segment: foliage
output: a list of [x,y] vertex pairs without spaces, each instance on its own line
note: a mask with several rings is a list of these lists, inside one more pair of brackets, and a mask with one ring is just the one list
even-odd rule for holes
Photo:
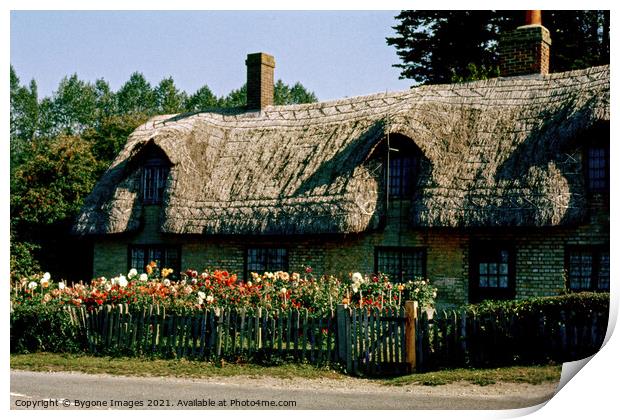
[[[393,66],[401,69],[401,79],[413,79],[417,83],[446,83],[482,79],[496,76],[499,64],[498,45],[500,35],[521,25],[524,18],[522,11],[457,10],[447,11],[404,10],[396,18],[398,22],[393,28],[397,36],[387,38],[387,44],[395,47],[401,62]],[[609,63],[609,11],[542,11],[542,22],[551,32],[552,44],[550,60],[552,71],[559,72]]]
[[12,221],[18,227],[24,223],[28,224],[49,225],[73,217],[77,212],[82,204],[84,198],[92,189],[99,174],[97,161],[92,151],[92,144],[79,137],[62,135],[49,140],[43,139],[35,139],[30,143],[29,158],[15,170],[11,194],[11,213]]
[[513,314],[517,316],[536,312],[555,313],[559,311],[573,311],[577,312],[592,311],[609,311],[610,297],[608,292],[580,292],[578,293],[570,293],[557,296],[538,297],[520,300],[496,301],[484,301],[479,304],[467,305],[466,309],[474,311],[479,315],[495,314],[500,311],[507,315]]
[[79,352],[86,347],[86,337],[72,324],[68,312],[61,310],[56,306],[37,301],[33,298],[33,302],[14,306],[10,316],[11,330],[10,342],[11,352],[24,353],[41,351],[56,352]]
[[19,242],[15,241],[11,237],[10,250],[10,265],[11,281],[16,281],[25,276],[31,276],[40,271],[40,266],[34,256],[34,252],[40,248],[38,245],[27,242]]
[[344,281],[331,276],[316,277],[310,272],[303,273],[267,272],[262,275],[253,272],[248,282],[240,281],[236,275],[220,270],[199,273],[193,269],[183,272],[178,281],[169,279],[173,274],[173,270],[165,268],[159,269],[155,262],[151,262],[141,274],[134,268],[126,275],[120,275],[109,280],[104,277],[94,279],[88,284],[76,284],[70,287],[61,282],[52,282],[49,274],[31,276],[14,283],[12,301],[15,307],[43,303],[56,307],[68,305],[84,306],[88,309],[104,305],[128,304],[131,309],[139,310],[156,304],[172,313],[189,313],[210,307],[233,308],[306,309],[312,313],[321,313],[327,310],[334,310],[339,303],[356,307],[398,307],[404,305],[405,297],[425,299],[424,304],[432,305],[437,292],[425,280],[395,285],[389,282],[386,276],[362,276],[355,272],[351,279]]

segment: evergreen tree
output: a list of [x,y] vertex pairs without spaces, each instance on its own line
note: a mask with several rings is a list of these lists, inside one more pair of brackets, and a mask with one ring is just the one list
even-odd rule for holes
[[[395,47],[401,62],[393,66],[401,69],[401,79],[413,79],[417,83],[448,83],[458,81],[480,79],[497,76],[499,63],[498,44],[501,33],[514,29],[524,23],[524,11],[425,11],[407,10],[396,16],[398,23],[394,28],[397,36],[387,38],[387,44]],[[550,30],[552,42],[550,62],[552,71],[557,72],[609,63],[609,11],[542,11],[543,25]]]

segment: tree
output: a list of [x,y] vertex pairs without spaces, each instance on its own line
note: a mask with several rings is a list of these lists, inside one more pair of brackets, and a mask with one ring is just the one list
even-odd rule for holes
[[100,78],[95,81],[95,90],[96,104],[97,122],[99,123],[103,120],[112,116],[118,113],[117,100],[115,93],[111,91],[109,84],[105,80]]
[[230,108],[245,107],[247,103],[247,87],[245,83],[241,88],[232,91],[225,97],[218,99],[218,106],[222,108]]
[[274,103],[277,105],[300,104],[317,102],[317,97],[313,92],[307,91],[303,85],[299,82],[297,82],[291,87],[283,83],[282,80],[278,80],[274,87]]
[[[401,69],[400,79],[413,79],[416,83],[446,83],[498,76],[498,45],[500,34],[524,23],[524,11],[401,11],[396,18],[399,22],[395,27],[396,36],[387,38],[387,44],[395,47],[401,62],[393,66]],[[553,43],[550,58],[552,71],[556,72],[609,63],[609,11],[543,11],[543,24],[550,30]]]
[[162,80],[154,90],[155,104],[156,112],[163,114],[170,114],[182,112],[184,111],[183,105],[187,98],[186,92],[180,92],[176,87],[172,78],[169,77]]
[[19,162],[22,157],[25,145],[33,139],[37,130],[39,116],[39,112],[37,86],[35,80],[32,80],[29,87],[21,86],[20,81],[12,65],[10,68],[10,146],[11,168],[14,168]]
[[77,74],[73,74],[68,78],[66,77],[62,79],[57,90],[52,98],[52,112],[49,117],[51,118],[55,131],[49,134],[61,134],[72,135],[79,134],[86,128],[94,125],[97,118],[97,95],[95,86],[89,83],[79,80]]
[[121,87],[117,93],[118,105],[118,112],[121,114],[129,114],[133,113],[142,114],[152,114],[155,109],[155,95],[151,87],[142,74],[138,72],[134,72],[126,83]]
[[[292,87],[284,83],[279,78],[274,86],[274,105],[284,105],[308,103],[317,102],[317,97],[313,92],[309,91],[299,82],[295,83]],[[219,99],[219,106],[223,108],[244,107],[247,103],[247,86],[245,83],[241,88],[231,91],[226,97]]]
[[211,108],[214,108],[218,106],[218,100],[211,90],[208,86],[209,85],[205,85],[200,88],[193,94],[188,96],[184,104],[184,108],[189,112],[195,112],[200,111]]

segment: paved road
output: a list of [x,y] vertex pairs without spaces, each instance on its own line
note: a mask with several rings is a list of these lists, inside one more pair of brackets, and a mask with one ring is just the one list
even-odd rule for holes
[[[396,389],[380,390],[338,389],[331,383],[332,388],[315,388],[307,389],[279,387],[260,388],[251,383],[224,383],[226,379],[221,382],[171,378],[142,378],[70,373],[42,373],[19,371],[11,371],[11,409],[45,408],[58,409],[86,409],[90,403],[91,408],[104,409],[161,409],[256,409],[264,408],[275,409],[500,409],[528,407],[539,404],[549,399],[551,395],[475,395],[447,395],[432,388],[421,393]],[[258,400],[273,405],[269,407],[256,405]],[[294,401],[295,406],[290,406],[286,401]]]

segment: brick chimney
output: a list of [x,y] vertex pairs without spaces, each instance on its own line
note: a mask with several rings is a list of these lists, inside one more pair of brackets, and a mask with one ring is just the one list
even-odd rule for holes
[[542,26],[540,10],[526,11],[525,21],[525,25],[521,26],[514,30],[501,35],[499,44],[500,66],[500,75],[504,77],[523,75],[536,74],[545,75],[549,73],[549,62],[551,39],[549,30]]
[[273,56],[260,52],[258,53],[248,54],[246,61],[247,71],[247,108],[250,110],[260,110],[268,106],[273,105],[274,89],[274,75],[275,61]]

